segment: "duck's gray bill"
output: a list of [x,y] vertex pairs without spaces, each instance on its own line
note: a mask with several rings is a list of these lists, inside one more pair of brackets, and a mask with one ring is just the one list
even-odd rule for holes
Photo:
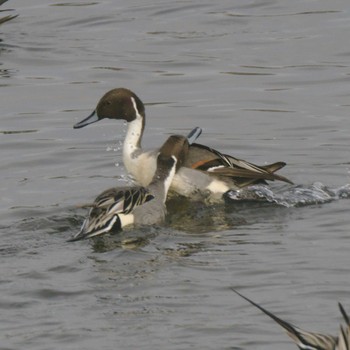
[[81,128],[85,126],[96,122],[100,120],[99,119],[97,115],[96,111],[92,111],[94,112],[86,118],[80,122],[79,122],[72,127],[75,129]]
[[203,130],[199,127],[195,127],[187,136],[188,141],[190,145],[194,142],[195,142],[197,138],[201,135],[202,131]]

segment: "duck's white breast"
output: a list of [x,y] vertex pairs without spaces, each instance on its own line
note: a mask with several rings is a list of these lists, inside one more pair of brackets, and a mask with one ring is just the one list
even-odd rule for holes
[[153,152],[137,152],[137,151],[131,154],[124,154],[123,160],[126,168],[128,172],[135,180],[139,184],[143,186],[148,186],[152,180],[153,177],[156,171],[156,158]]

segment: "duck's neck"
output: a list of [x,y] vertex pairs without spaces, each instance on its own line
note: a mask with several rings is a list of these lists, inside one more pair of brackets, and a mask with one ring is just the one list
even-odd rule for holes
[[141,141],[143,133],[143,124],[142,120],[136,119],[135,120],[128,123],[128,127],[124,142],[123,151],[124,158],[125,157],[132,157],[135,153],[136,152],[141,149]]
[[162,200],[163,203],[165,203],[167,195],[168,192],[176,171],[176,158],[169,170],[169,164],[165,164],[167,168],[163,168],[161,167],[165,165],[158,162],[158,168],[156,171],[151,183],[150,182],[149,189],[152,194],[153,193],[157,194],[157,198]]
[[137,151],[141,150],[141,141],[145,125],[145,117],[144,113],[140,113],[137,108],[136,103],[132,97],[133,104],[136,114],[136,118],[132,121],[128,122],[128,127],[124,143],[123,154],[124,158],[131,158],[138,153]]

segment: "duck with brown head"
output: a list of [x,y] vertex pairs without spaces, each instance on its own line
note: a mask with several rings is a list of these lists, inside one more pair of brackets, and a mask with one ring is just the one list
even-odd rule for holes
[[[278,180],[291,183],[289,179],[274,173],[286,165],[283,161],[264,166],[260,166],[223,154],[216,150],[204,145],[194,143],[190,146],[188,156],[182,167],[176,174],[171,185],[172,190],[182,195],[193,198],[196,194],[213,200],[222,199],[222,194],[232,189],[238,189],[252,184],[263,183],[270,181]],[[141,146],[141,141],[145,126],[145,109],[144,105],[134,92],[124,88],[117,88],[106,93],[98,103],[94,112],[87,118],[76,124],[73,128],[80,128],[105,118],[114,119],[121,119],[127,121],[128,127],[123,147],[123,161],[127,170],[141,186],[146,186],[151,182],[157,167],[156,160],[158,150],[144,151]]]
[[[147,187],[125,187],[111,188],[101,193],[90,206],[90,211],[81,228],[80,232],[75,235],[70,241],[75,241],[99,236],[104,234],[121,230],[123,227],[131,225],[138,226],[159,224],[164,221],[166,213],[166,208],[165,204],[168,191],[173,178],[176,172],[183,164],[188,154],[189,144],[188,139],[182,136],[176,135],[171,135],[160,149],[156,158],[156,170],[152,180]],[[196,137],[192,135],[189,142]]]

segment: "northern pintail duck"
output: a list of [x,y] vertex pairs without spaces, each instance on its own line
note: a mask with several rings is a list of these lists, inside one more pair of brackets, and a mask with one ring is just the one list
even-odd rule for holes
[[[212,200],[221,199],[223,194],[229,190],[241,188],[252,184],[263,183],[267,180],[279,180],[289,183],[293,182],[282,176],[274,173],[285,165],[284,161],[262,166],[258,166],[243,160],[221,153],[214,149],[200,144],[195,143],[190,146],[188,156],[180,170],[174,176],[171,186],[172,190],[184,196],[193,198],[197,193]],[[143,103],[136,94],[126,88],[117,88],[106,93],[99,101],[96,108],[89,117],[74,125],[74,128],[80,128],[105,118],[127,120],[128,126],[123,148],[123,162],[130,175],[142,186],[147,186],[151,181],[156,170],[156,160],[157,150],[145,151],[141,148],[141,141],[145,127],[145,108]]]
[[340,325],[340,330],[338,336],[325,335],[323,334],[305,331],[297,327],[292,324],[281,319],[248,298],[238,292],[232,288],[233,291],[240,296],[259,309],[271,318],[277,323],[284,328],[288,335],[300,349],[305,350],[350,350],[350,319],[342,305],[338,303],[339,308],[346,324],[345,326]]
[[156,169],[153,178],[147,187],[125,187],[111,188],[101,193],[92,204],[86,206],[91,208],[88,215],[83,224],[79,233],[74,236],[70,241],[75,241],[101,235],[110,232],[116,232],[126,226],[131,225],[139,226],[144,225],[152,225],[161,223],[165,219],[166,209],[165,202],[169,187],[177,169],[182,165],[188,153],[189,142],[185,137],[177,135],[171,135],[160,149],[156,161]]

